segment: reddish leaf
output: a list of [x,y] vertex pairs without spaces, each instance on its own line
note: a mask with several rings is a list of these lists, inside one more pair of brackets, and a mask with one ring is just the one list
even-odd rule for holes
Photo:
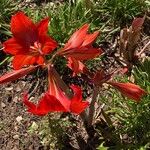
[[133,64],[135,64],[137,62],[136,51],[138,44],[138,43],[140,40],[140,36],[141,32],[140,31],[144,22],[145,17],[141,18],[135,18],[133,21],[131,26],[129,27],[131,28],[123,28],[125,29],[121,30],[120,37],[120,48],[119,46],[120,53],[123,56],[126,63],[128,67],[129,68],[131,68],[128,70],[131,70]]

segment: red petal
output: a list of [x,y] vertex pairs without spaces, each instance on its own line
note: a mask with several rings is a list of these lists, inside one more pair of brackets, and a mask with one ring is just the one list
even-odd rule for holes
[[36,61],[34,63],[30,63],[33,64],[35,63],[40,65],[44,64],[44,58],[43,57],[39,55],[40,56],[36,56]]
[[98,35],[100,33],[97,31],[92,34],[87,34],[87,31],[89,26],[90,25],[86,24],[83,26],[77,31],[72,35],[68,42],[63,49],[58,52],[59,55],[63,55],[67,57],[71,57],[76,59],[79,60],[85,60],[94,58],[98,55],[102,53],[102,50],[97,48],[93,48],[92,45],[92,44]]
[[42,56],[38,56],[26,55],[15,55],[13,61],[13,67],[15,70],[20,69],[24,66],[27,65],[40,64],[40,65],[44,63],[44,58]]
[[72,69],[74,73],[72,74],[75,75],[79,73],[83,73],[84,69],[85,69],[85,65],[81,62],[73,58],[69,57],[68,59],[68,63],[67,66],[71,69]]
[[83,101],[79,103],[80,102],[73,100],[75,101],[72,101],[70,108],[72,113],[79,114],[83,112],[89,105],[89,102],[85,101]]
[[25,68],[18,70],[14,70],[0,77],[0,84],[8,82],[13,81],[30,73],[36,69],[37,67],[38,66],[34,66],[26,68]]
[[70,87],[73,89],[74,93],[74,97],[72,98],[70,108],[71,112],[78,114],[79,114],[85,110],[89,105],[89,102],[85,101],[82,101],[82,92],[80,87],[74,85]]
[[44,35],[46,35],[48,31],[48,28],[49,18],[46,18],[42,20],[37,24],[37,28],[39,36]]
[[65,45],[64,49],[72,49],[78,47],[80,47],[82,44],[87,33],[87,31],[89,27],[89,26],[90,25],[86,24],[84,25],[78,30],[74,33]]
[[82,47],[92,45],[92,44],[95,40],[99,34],[99,31],[96,31],[92,34],[87,34],[85,38],[83,44],[82,42]]
[[140,102],[141,97],[145,94],[147,93],[141,88],[137,85],[130,83],[119,83],[109,82],[109,84],[113,86],[119,90],[124,96],[128,96],[127,97],[132,99],[138,102],[139,100]]
[[96,57],[102,53],[102,50],[97,48],[91,48],[93,47],[88,48],[86,47],[82,47],[84,48],[74,49],[70,49],[65,51],[60,54],[63,55],[67,57],[71,57],[81,61],[84,60],[92,59]]
[[48,90],[50,95],[54,96],[54,98],[55,96],[57,100],[58,99],[62,105],[63,105],[65,109],[69,111],[70,109],[70,101],[66,96],[63,91],[62,91],[58,85],[59,80],[58,82],[56,78],[55,77],[55,73],[54,75],[52,71],[50,72],[49,73],[49,90]]
[[28,110],[35,110],[36,109],[36,105],[28,100],[28,94],[26,93],[24,93],[24,98],[23,96],[24,100],[23,99],[24,104],[28,107]]
[[50,37],[48,36],[40,36],[39,38],[41,39],[39,39],[41,44],[43,45],[42,50],[43,53],[46,54],[47,54],[54,50],[57,46],[57,42]]
[[42,110],[40,111],[45,111],[50,112],[57,111],[66,112],[66,109],[64,107],[57,98],[51,95],[48,94],[50,93],[45,93],[44,97],[41,99],[38,105],[37,109]]
[[26,53],[28,51],[26,47],[24,47],[19,43],[18,42],[15,38],[11,38],[9,39],[3,43],[4,49],[5,52],[10,54],[15,55],[21,53]]
[[24,45],[28,46],[32,44],[36,41],[37,41],[37,37],[38,37],[36,29],[36,27],[30,18],[28,18],[23,12],[20,12],[16,13],[13,17],[12,15],[11,24],[11,32],[12,32],[14,37],[20,42]]
[[51,95],[55,97],[56,97],[59,101],[64,107],[68,112],[70,109],[70,101],[66,96],[62,90],[58,87],[56,87],[55,92],[56,93],[58,94],[54,95],[53,94],[52,92]]
[[28,107],[28,111],[36,115],[43,116],[41,115],[45,115],[50,112],[66,112],[66,109],[61,104],[55,97],[50,95],[47,93],[45,93],[45,94],[40,100],[37,106],[31,102],[29,102],[27,97],[25,94],[24,99],[24,104]]
[[47,36],[48,28],[49,18],[46,18],[41,21],[41,22],[37,24],[37,28],[39,37],[39,42],[42,44],[43,48],[42,46],[42,51],[44,54],[48,54],[49,53],[57,47],[57,42],[51,38],[52,37]]

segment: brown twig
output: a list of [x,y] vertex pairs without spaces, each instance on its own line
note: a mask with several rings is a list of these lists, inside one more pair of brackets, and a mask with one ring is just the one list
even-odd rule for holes
[[137,55],[139,57],[147,48],[150,44],[150,41],[147,42],[147,43]]

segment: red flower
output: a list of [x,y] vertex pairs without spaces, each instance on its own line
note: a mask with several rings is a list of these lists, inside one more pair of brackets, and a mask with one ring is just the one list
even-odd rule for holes
[[116,88],[125,96],[127,96],[127,97],[132,99],[138,102],[140,101],[141,97],[145,94],[147,93],[137,85],[130,83],[122,83],[108,82],[108,84],[109,84]]
[[73,85],[75,86],[71,86],[74,92],[74,95],[72,99],[68,99],[60,88],[54,89],[53,90],[54,93],[50,93],[50,91],[46,92],[43,97],[42,97],[37,105],[36,105],[28,100],[27,94],[24,95],[24,104],[28,107],[28,111],[36,115],[42,116],[40,115],[45,115],[50,112],[71,112],[76,114],[80,114],[87,106],[88,108],[89,103],[86,101],[82,101],[82,95],[81,88],[78,88],[80,87]]
[[89,27],[89,26],[90,25],[86,24],[84,25],[78,30],[74,33],[65,45],[63,49],[58,52],[59,55],[64,55],[62,56],[70,57],[74,58],[78,60],[86,60],[94,58],[103,52],[102,51],[102,50],[98,48],[93,48],[92,45],[95,40],[97,37],[99,33],[98,31],[97,31],[92,34],[88,34],[87,31]]
[[[49,94],[55,96],[65,108],[66,110],[66,111],[74,113],[79,114],[85,109],[88,107],[89,103],[90,102],[84,101],[82,101],[82,92],[81,88],[75,85],[72,85],[71,88],[72,89],[74,94],[72,98],[70,99],[66,96],[62,90],[53,82],[52,84],[52,81],[50,86],[49,93]],[[53,91],[52,89],[53,87]]]
[[24,65],[37,64],[43,64],[44,62],[44,55],[48,54],[49,53],[56,48],[57,44],[52,38],[47,35],[49,18],[44,19],[40,22],[38,24],[34,24],[23,12],[18,12],[18,13],[13,16],[12,15],[11,24],[11,31],[13,35],[13,37],[3,43],[4,49],[5,52],[10,54],[14,55],[13,64],[14,69],[19,69],[23,67]]

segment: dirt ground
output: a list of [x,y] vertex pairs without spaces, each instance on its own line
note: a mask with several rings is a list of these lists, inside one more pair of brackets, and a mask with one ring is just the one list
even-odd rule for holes
[[24,91],[33,90],[34,88],[29,82],[23,81],[25,78],[17,82],[11,83],[5,84],[7,85],[1,85],[0,88],[0,149],[3,150],[34,150],[32,149],[37,150],[41,149],[40,139],[36,133],[32,134],[29,133],[29,128],[33,122],[37,122],[40,121],[40,118],[32,115],[28,113],[26,111],[22,101],[23,97],[22,95]]

